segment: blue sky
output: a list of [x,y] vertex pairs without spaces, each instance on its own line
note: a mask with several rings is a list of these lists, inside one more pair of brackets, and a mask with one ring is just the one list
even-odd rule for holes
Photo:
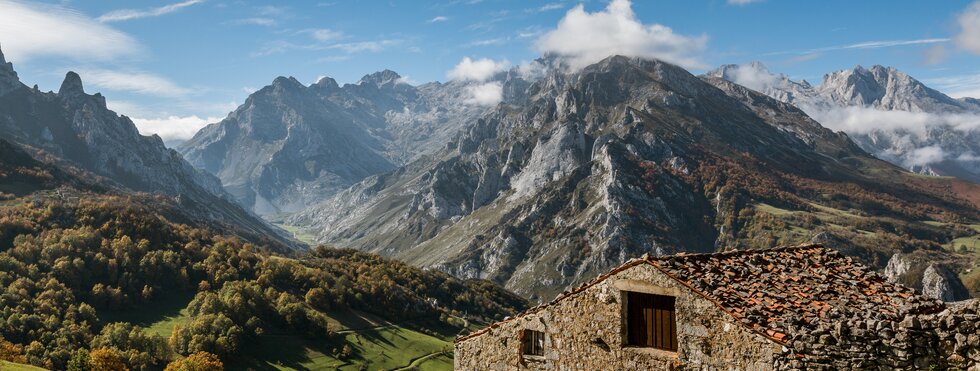
[[881,64],[896,67],[941,90],[956,95],[980,95],[980,74],[980,5],[970,1],[924,1],[656,0],[629,2],[624,0],[560,1],[451,0],[433,1],[300,1],[284,2],[247,0],[73,1],[32,2],[0,0],[0,45],[27,85],[37,83],[42,90],[57,90],[66,70],[79,71],[88,92],[103,92],[113,109],[136,119],[142,130],[186,137],[205,122],[220,119],[244,100],[248,94],[284,74],[310,84],[321,75],[352,83],[365,74],[388,68],[400,73],[413,83],[448,80],[448,74],[465,57],[493,60],[493,68],[523,64],[547,52],[568,53],[584,64],[607,52],[631,53],[662,58],[682,65],[697,73],[724,63],[765,62],[772,71],[818,83],[824,73],[855,66]]

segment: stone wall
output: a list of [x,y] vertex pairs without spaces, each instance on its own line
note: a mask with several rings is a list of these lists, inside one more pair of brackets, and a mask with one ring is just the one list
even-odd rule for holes
[[[735,322],[733,318],[713,303],[647,264],[640,264],[625,269],[598,283],[541,309],[498,324],[482,334],[461,340],[455,344],[455,370],[507,370],[530,369],[595,370],[602,369],[717,369],[772,370],[776,357],[782,357],[783,350],[781,346]],[[647,348],[624,347],[622,304],[624,290],[675,296],[677,331],[679,348],[676,353]],[[521,357],[520,333],[523,328],[545,332],[545,351],[543,357]]]
[[934,314],[909,314],[900,319],[880,318],[874,311],[846,317],[836,310],[829,314],[831,321],[822,321],[814,329],[796,328],[791,331],[796,336],[790,337],[786,357],[776,358],[775,369],[934,369],[941,370],[954,369],[980,371],[980,315],[980,299],[954,303],[948,303],[944,311]]

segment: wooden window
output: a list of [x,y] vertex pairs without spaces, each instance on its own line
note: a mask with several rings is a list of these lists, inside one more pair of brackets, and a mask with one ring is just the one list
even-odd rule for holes
[[521,332],[522,342],[522,355],[539,356],[544,356],[544,341],[545,337],[544,332],[526,329]]
[[676,315],[675,310],[675,298],[670,296],[658,295],[634,292],[627,292],[627,302],[628,307],[626,315],[627,337],[627,345],[639,347],[649,347],[671,351],[677,351]]

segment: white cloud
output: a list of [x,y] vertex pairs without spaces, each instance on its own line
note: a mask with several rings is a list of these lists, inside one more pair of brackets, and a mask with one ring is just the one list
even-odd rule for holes
[[976,54],[980,55],[980,1],[975,1],[958,17],[958,21],[960,28],[960,32],[955,38],[956,45],[961,48]]
[[731,5],[745,5],[755,3],[759,3],[764,1],[766,0],[727,0],[727,3]]
[[94,85],[98,87],[110,90],[131,92],[145,95],[149,95],[163,97],[181,97],[191,93],[190,89],[183,88],[163,77],[143,72],[124,72],[108,70],[81,70],[79,73],[84,83]]
[[110,22],[123,21],[141,18],[161,16],[167,14],[177,11],[183,8],[204,2],[204,0],[188,0],[182,2],[145,10],[127,9],[123,9],[111,11],[97,18],[98,21],[103,22]]
[[897,40],[870,41],[851,44],[803,50],[778,51],[764,54],[765,55],[775,55],[796,54],[801,55],[812,54],[816,54],[834,51],[865,49],[874,49],[894,47],[943,43],[949,42],[950,38],[929,38],[931,39]]
[[136,55],[142,49],[136,40],[124,33],[102,24],[76,11],[60,6],[24,3],[19,1],[0,1],[0,42],[8,60],[20,62],[36,57],[47,56],[69,57],[78,60],[107,60]]
[[468,97],[464,103],[485,106],[490,106],[498,104],[502,99],[503,94],[502,85],[498,82],[492,82],[466,87]]
[[537,8],[526,9],[526,11],[530,13],[531,12],[544,12],[562,9],[565,5],[560,2],[551,2]]
[[344,37],[344,32],[328,29],[312,29],[305,31],[314,39],[322,42],[334,40]]
[[621,55],[637,57],[657,58],[689,68],[701,68],[705,66],[698,58],[698,54],[705,50],[708,36],[686,36],[674,33],[671,28],[658,24],[645,25],[638,20],[632,10],[630,0],[612,0],[605,10],[594,13],[588,13],[581,4],[568,11],[555,29],[546,33],[536,41],[536,48],[541,52],[547,54],[551,53],[567,57],[572,68],[578,69],[613,55]]
[[253,25],[269,27],[274,27],[279,23],[275,20],[270,18],[262,17],[252,17],[250,18],[246,18],[233,20],[225,23],[227,24],[236,25]]
[[325,47],[328,49],[339,49],[351,54],[363,52],[379,52],[390,46],[399,44],[402,40],[397,40],[385,39],[387,40],[368,41],[336,44]]
[[957,98],[969,97],[976,98],[980,98],[980,74],[973,74],[971,75],[958,75],[924,80],[928,85],[934,87],[952,97]]
[[478,40],[467,43],[465,46],[472,47],[477,46],[481,46],[500,45],[506,43],[510,38],[500,37],[502,38],[497,38]]
[[464,57],[447,75],[451,80],[476,81],[484,81],[490,78],[496,73],[504,70],[509,66],[509,62],[505,60],[499,62],[488,58],[474,60],[468,57]]
[[190,116],[171,116],[160,118],[132,118],[132,120],[141,134],[146,135],[157,134],[165,141],[177,141],[189,139],[201,129],[209,123],[218,122],[222,118],[214,117],[201,118],[195,115]]
[[757,68],[750,65],[737,65],[732,71],[732,76],[728,76],[732,79],[732,81],[738,84],[760,92],[771,86],[778,81],[778,77],[775,75],[762,68]]
[[449,18],[445,16],[436,16],[428,21],[428,23],[444,22],[449,20]]
[[865,134],[877,130],[887,131],[900,130],[924,136],[924,131],[933,126],[947,126],[953,129],[964,133],[976,131],[980,131],[980,115],[972,114],[933,114],[921,112],[895,111],[885,111],[862,107],[853,107],[837,108],[829,110],[803,106],[802,109],[819,122],[830,129],[852,133]]
[[905,162],[907,166],[922,166],[942,162],[946,156],[945,151],[937,145],[913,149],[906,157]]

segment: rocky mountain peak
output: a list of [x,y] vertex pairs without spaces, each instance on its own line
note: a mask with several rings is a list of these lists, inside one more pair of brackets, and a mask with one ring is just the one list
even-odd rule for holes
[[285,89],[304,89],[307,87],[299,81],[294,77],[290,76],[291,77],[278,76],[273,82],[271,86],[274,88]]
[[339,85],[336,80],[330,77],[324,76],[319,79],[318,81],[313,84],[313,87],[323,90],[333,91],[339,89]]
[[0,95],[4,94],[20,85],[19,79],[16,72],[14,71],[12,63],[6,61],[1,49],[0,51]]
[[80,76],[76,72],[68,71],[65,78],[62,83],[58,93],[61,96],[69,96],[80,95],[84,94],[84,90]]
[[359,80],[358,84],[372,84],[380,87],[380,86],[396,82],[402,77],[399,74],[391,70],[385,69],[385,70],[366,75]]

